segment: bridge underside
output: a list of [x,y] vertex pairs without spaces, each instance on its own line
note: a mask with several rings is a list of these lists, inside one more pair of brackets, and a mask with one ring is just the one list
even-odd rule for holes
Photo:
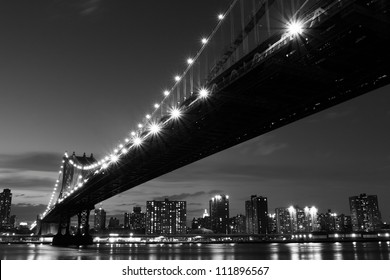
[[[58,205],[45,217],[45,221],[58,221],[61,213],[71,216],[86,208],[92,209],[95,204],[171,171],[315,113],[388,84],[390,76],[389,14],[383,14],[381,8],[369,9],[365,6],[355,4],[346,8],[329,18],[321,18],[321,22],[298,39],[290,41],[283,47],[259,63],[253,60],[254,55],[265,49],[263,45],[214,80],[210,81],[209,85],[218,85],[208,100],[191,103],[191,99],[186,101],[182,106],[186,106],[184,116],[180,121],[170,122],[164,128],[162,134],[144,142],[143,146],[123,157],[117,165],[107,168],[104,174],[93,176],[82,189]],[[386,1],[383,1],[384,8],[388,9]]]

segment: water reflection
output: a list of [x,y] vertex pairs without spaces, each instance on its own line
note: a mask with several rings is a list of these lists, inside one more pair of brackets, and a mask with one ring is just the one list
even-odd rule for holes
[[47,259],[94,260],[206,260],[262,259],[281,260],[340,260],[367,259],[390,260],[390,244],[373,242],[367,243],[350,242],[342,243],[337,242],[335,243],[300,243],[240,244],[229,243],[225,244],[148,244],[97,244],[89,247],[71,248],[56,247],[49,245],[21,244],[10,245],[4,244],[0,244],[0,258],[3,260],[43,260]]

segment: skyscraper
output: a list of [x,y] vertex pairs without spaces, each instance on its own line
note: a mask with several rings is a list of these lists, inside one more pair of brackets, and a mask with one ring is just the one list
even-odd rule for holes
[[357,196],[353,196],[349,198],[350,209],[353,229],[353,231],[374,231],[380,228],[381,222],[381,215],[379,210],[378,199],[376,195],[368,195],[364,193]]
[[129,220],[130,229],[136,233],[145,233],[145,213],[142,212],[141,207],[133,207],[133,211],[130,215]]
[[220,233],[227,234],[229,231],[229,196],[227,195],[223,195],[219,194],[221,195],[216,195],[210,199],[209,204],[210,210],[211,230],[215,233]]
[[11,206],[12,194],[10,190],[11,189],[4,189],[2,193],[0,193],[0,223],[1,221],[0,227],[3,228],[10,228],[10,218]]
[[99,209],[95,209],[94,218],[94,229],[97,230],[102,230],[106,228],[106,214],[105,210],[100,207]]
[[276,232],[279,234],[291,234],[292,232],[292,224],[290,214],[290,210],[289,212],[288,208],[276,208],[275,210],[276,228]]
[[268,205],[267,198],[262,196],[252,195],[249,201],[245,202],[247,233],[250,234],[268,234]]
[[146,208],[146,234],[182,234],[186,233],[186,201],[170,201],[166,199],[163,201],[147,201]]

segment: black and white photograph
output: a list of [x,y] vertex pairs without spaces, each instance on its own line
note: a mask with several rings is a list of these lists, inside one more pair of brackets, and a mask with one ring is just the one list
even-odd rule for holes
[[[54,261],[64,268],[71,259],[79,265],[88,260],[98,265],[104,260],[148,263],[151,269],[161,261],[183,261],[195,269],[198,261],[219,261],[217,268],[206,267],[207,277],[265,277],[275,268],[260,265],[282,261],[341,264],[345,261],[374,261],[379,265],[390,258],[390,1],[379,0],[85,0],[0,0],[0,256],[2,267],[19,260]],[[140,271],[124,266],[122,276],[141,277]]]

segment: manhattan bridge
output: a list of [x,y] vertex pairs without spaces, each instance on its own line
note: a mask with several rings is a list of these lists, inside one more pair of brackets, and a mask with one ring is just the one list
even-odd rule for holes
[[[39,234],[55,233],[53,244],[61,245],[74,244],[89,244],[93,241],[89,234],[89,212],[100,202],[162,175],[218,152],[388,84],[390,79],[390,1],[379,0],[233,0],[224,13],[219,15],[217,25],[209,35],[201,40],[201,46],[195,57],[188,58],[186,67],[182,74],[175,77],[175,84],[164,92],[164,99],[154,105],[154,111],[140,118],[138,126],[109,154],[100,159],[64,153],[58,179],[55,183],[47,209],[33,226]],[[76,237],[69,234],[70,219],[75,216],[79,217]]]

